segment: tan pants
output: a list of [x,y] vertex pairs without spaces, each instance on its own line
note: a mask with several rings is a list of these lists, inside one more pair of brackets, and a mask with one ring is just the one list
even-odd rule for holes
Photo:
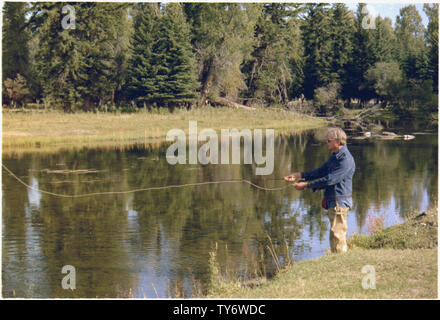
[[335,253],[339,253],[346,252],[347,250],[346,236],[347,232],[347,214],[349,209],[343,207],[337,206],[334,208],[328,208],[328,214],[330,221],[331,225],[330,234],[330,243],[331,251]]

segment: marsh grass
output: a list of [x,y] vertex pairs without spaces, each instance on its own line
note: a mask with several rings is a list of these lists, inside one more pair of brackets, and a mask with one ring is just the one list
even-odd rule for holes
[[28,112],[24,113],[3,111],[2,131],[3,135],[3,152],[44,151],[55,151],[61,148],[73,148],[86,146],[121,147],[141,143],[156,143],[165,141],[166,133],[173,128],[181,129],[188,135],[188,121],[193,120],[198,120],[198,131],[204,128],[211,128],[220,131],[220,129],[257,129],[274,129],[276,134],[283,133],[295,133],[327,125],[325,120],[297,114],[288,111],[276,109],[258,109],[254,111],[236,109],[207,107],[190,110],[177,110],[172,113],[167,112],[141,111],[129,114],[119,113],[80,113],[68,114],[58,111],[36,112]]
[[384,229],[385,221],[384,213],[380,214],[375,210],[374,210],[368,214],[366,223],[368,232],[371,236],[371,234],[375,234],[380,232]]
[[[225,246],[224,255],[226,255],[221,267],[219,260],[219,248],[217,242],[209,255],[209,283],[206,291],[208,296],[219,293],[232,292],[241,288],[254,288],[265,284],[268,280],[268,276],[272,277],[277,273],[293,265],[293,260],[290,254],[290,249],[286,241],[282,243],[277,243],[268,235],[265,243],[258,244],[258,251],[253,250],[245,243],[243,246],[242,254],[243,260],[247,262],[241,266],[237,264],[234,258],[229,258],[227,245]],[[267,273],[267,266],[270,261],[275,265],[274,274]]]

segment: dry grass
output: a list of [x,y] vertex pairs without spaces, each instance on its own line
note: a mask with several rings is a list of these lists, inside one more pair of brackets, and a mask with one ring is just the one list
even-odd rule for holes
[[381,232],[384,228],[384,221],[385,223],[384,213],[380,214],[375,211],[377,210],[374,210],[368,214],[367,219],[367,228],[370,235],[375,234]]
[[252,111],[224,108],[209,108],[189,110],[178,110],[172,113],[142,112],[129,114],[101,113],[84,113],[66,114],[58,111],[17,113],[3,111],[2,131],[3,135],[3,152],[40,151],[55,151],[59,148],[89,146],[125,146],[135,143],[148,143],[160,141],[164,141],[167,133],[171,129],[176,128],[181,129],[188,133],[188,120],[197,120],[199,133],[202,128],[212,128],[216,130],[237,128],[238,129],[248,128],[275,129],[276,133],[294,133],[326,125],[324,120],[275,109],[260,109]]

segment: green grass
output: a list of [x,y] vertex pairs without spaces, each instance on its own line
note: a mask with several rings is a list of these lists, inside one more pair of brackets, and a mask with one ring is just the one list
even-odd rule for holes
[[404,223],[387,228],[380,232],[369,236],[353,234],[348,241],[348,245],[352,248],[357,247],[361,248],[374,249],[384,248],[403,249],[437,248],[438,244],[438,215],[436,210],[427,210],[425,215],[417,218],[415,214],[407,219]]
[[[251,288],[242,285],[237,281],[231,281],[227,283],[218,283],[209,290],[208,298],[276,298],[289,299],[314,298],[318,299],[331,298],[364,299],[418,299],[423,298],[432,299],[437,298],[437,215],[437,209],[429,209],[426,216],[418,218],[412,217],[402,224],[385,229],[377,234],[369,236],[355,236],[349,239],[351,249],[345,254],[330,254],[316,259],[297,262],[293,265],[280,271],[273,280],[264,282],[259,286]],[[376,278],[376,289],[363,289],[362,280],[367,274],[362,272],[363,267],[367,265],[374,267]]]
[[[321,299],[329,298],[366,299],[437,298],[437,249],[404,250],[384,249],[375,250],[361,249],[356,249],[340,255],[328,255],[321,258],[307,261],[300,261],[293,266],[280,272],[273,280],[255,288],[241,288],[235,284],[228,286],[224,285],[212,291],[208,298],[275,298],[290,299],[312,298]],[[367,275],[362,272],[362,268],[367,265],[374,266],[376,277],[376,289],[362,289],[362,279]]]
[[130,114],[106,113],[83,113],[67,114],[58,111],[38,112],[10,112],[4,111],[2,115],[3,119],[3,152],[38,151],[53,151],[59,148],[88,146],[115,145],[124,146],[136,143],[147,143],[164,141],[167,133],[170,129],[176,128],[181,129],[188,133],[188,120],[198,120],[198,131],[204,128],[212,128],[216,130],[233,128],[240,129],[246,128],[251,129],[275,129],[275,134],[282,133],[297,133],[309,129],[325,126],[327,121],[278,109],[259,109],[252,111],[238,109],[206,107],[192,110],[178,110],[172,113],[166,112],[148,112],[142,111]]

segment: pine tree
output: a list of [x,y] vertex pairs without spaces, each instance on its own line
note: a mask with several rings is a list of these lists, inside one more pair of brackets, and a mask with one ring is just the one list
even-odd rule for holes
[[149,102],[154,93],[158,90],[155,84],[156,71],[152,63],[154,36],[157,32],[157,21],[159,17],[158,7],[150,3],[136,4],[136,15],[134,19],[134,29],[131,44],[132,52],[127,73],[128,75],[126,83],[127,99],[143,102]]
[[355,16],[355,30],[352,41],[353,45],[353,54],[347,67],[348,73],[348,77],[347,75],[348,82],[345,88],[345,94],[346,96],[359,98],[362,102],[372,98],[374,91],[371,91],[368,87],[365,79],[366,71],[375,64],[373,34],[374,36],[374,29],[369,29],[365,28],[365,19],[368,19],[368,12],[364,9],[365,4],[359,3]]
[[426,42],[428,54],[429,65],[429,72],[431,76],[433,83],[433,87],[434,91],[438,93],[438,66],[439,62],[438,53],[438,44],[439,36],[438,32],[439,28],[438,18],[439,14],[439,4],[432,4],[432,6],[428,4],[424,4],[424,11],[428,17],[429,21],[425,35]]
[[424,34],[424,27],[422,23],[422,19],[414,5],[410,5],[400,9],[400,15],[396,17],[396,24],[395,31],[397,39],[399,52],[399,61],[403,70],[404,70],[408,79],[416,79],[418,72],[416,64],[418,57],[424,49],[424,42],[423,38]]
[[63,29],[62,22],[64,17],[62,10],[64,3],[38,3],[33,9],[38,19],[37,27],[39,38],[39,49],[36,55],[36,66],[43,88],[45,98],[55,105],[60,105],[67,111],[71,111],[77,106],[87,110],[101,107],[112,100],[112,95],[116,86],[112,64],[115,58],[115,52],[113,48],[121,15],[126,14],[126,4],[102,3],[78,3],[74,5],[76,20],[75,29]]
[[396,37],[392,25],[392,21],[388,18],[382,18],[378,16],[375,21],[374,37],[373,38],[374,61],[379,62],[389,62],[397,60],[397,48]]
[[330,26],[331,30],[331,39],[332,45],[331,56],[327,57],[332,61],[331,76],[332,82],[336,82],[340,84],[342,93],[345,97],[349,97],[346,93],[350,80],[347,70],[352,55],[353,47],[352,40],[354,32],[354,18],[352,14],[348,9],[345,4],[338,3],[333,5],[331,11],[332,17]]
[[113,57],[111,67],[115,85],[113,89],[111,101],[113,105],[118,104],[124,100],[124,88],[127,77],[127,72],[131,53],[130,46],[130,40],[132,39],[133,31],[133,20],[131,17],[134,11],[132,6],[127,6],[127,14],[122,14],[117,18],[119,19],[118,26],[116,30],[116,36],[113,42],[112,49],[113,51],[112,55]]
[[37,28],[39,39],[38,50],[36,54],[36,68],[37,74],[43,89],[43,95],[45,100],[50,103],[52,107],[62,106],[67,111],[71,111],[73,105],[79,102],[80,96],[76,88],[78,78],[78,74],[82,63],[81,54],[75,40],[75,30],[63,29],[61,24],[62,18],[61,11],[64,4],[58,3],[39,3],[34,5],[33,9],[34,15],[39,18]]
[[[3,81],[10,80],[18,78],[19,75],[24,77],[23,81],[28,80],[31,75],[29,71],[30,67],[29,62],[29,54],[28,43],[30,39],[29,33],[26,27],[25,15],[27,11],[27,4],[23,2],[5,2],[3,9],[3,23],[2,58],[2,77]],[[8,101],[8,96],[3,82],[3,97],[4,101]]]
[[27,11],[25,2],[5,2],[3,9],[3,17],[2,64],[2,73],[3,79],[9,78],[14,79],[18,73],[26,77],[28,67],[29,57],[28,42],[30,37],[26,26],[25,15]]
[[186,21],[186,17],[180,4],[172,3],[161,8],[155,4],[146,3],[138,5],[138,11],[135,21],[132,43],[132,56],[130,60],[128,73],[127,86],[129,93],[128,98],[144,103],[149,103],[160,106],[166,106],[172,108],[181,105],[189,106],[196,98],[196,90],[198,86],[194,55],[192,51],[190,28]]
[[424,49],[420,51],[415,58],[415,62],[414,66],[415,72],[415,77],[419,83],[421,83],[426,80],[432,80],[431,75],[431,71],[429,58],[428,49],[426,48],[422,48]]
[[101,109],[105,105],[111,102],[116,85],[116,74],[112,68],[112,65],[116,57],[114,49],[114,44],[117,38],[118,30],[121,26],[121,16],[127,14],[127,4],[109,3],[81,3],[78,9],[78,21],[76,29],[77,35],[76,42],[81,51],[81,57],[82,61],[80,70],[78,74],[78,79],[76,88],[84,101],[84,109],[89,110],[96,108]]
[[320,87],[324,87],[335,80],[335,76],[332,72],[332,46],[330,30],[330,14],[326,4],[307,4],[307,15],[302,26],[302,37],[304,48],[304,55],[305,59],[304,66],[304,94],[306,98],[313,98],[315,89]]
[[195,65],[195,60],[191,46],[191,39],[190,28],[186,21],[186,18],[181,5],[177,3],[171,3],[166,6],[163,17],[161,17],[157,34],[157,38],[154,43],[152,64],[157,68],[156,81],[157,90],[153,95],[152,100],[161,105],[173,107],[177,105],[184,105],[188,106],[195,101],[196,97],[195,91],[198,87]]
[[131,44],[132,52],[127,73],[128,74],[125,88],[127,92],[126,97],[130,100],[135,100],[141,102],[151,102],[153,96],[158,90],[155,80],[157,71],[155,67],[152,63],[153,47],[158,27],[159,11],[155,4],[148,3],[136,4],[136,15],[134,21],[134,30]]

